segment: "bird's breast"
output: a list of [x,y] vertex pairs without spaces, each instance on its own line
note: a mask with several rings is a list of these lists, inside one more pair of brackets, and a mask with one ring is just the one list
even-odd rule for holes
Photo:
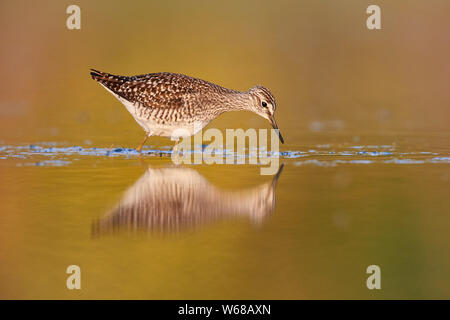
[[132,103],[119,97],[122,102],[138,124],[148,133],[154,136],[158,136],[178,138],[187,137],[195,134],[204,128],[217,115],[202,108],[191,108],[187,106],[183,108],[157,107],[153,108],[144,106],[138,103]]

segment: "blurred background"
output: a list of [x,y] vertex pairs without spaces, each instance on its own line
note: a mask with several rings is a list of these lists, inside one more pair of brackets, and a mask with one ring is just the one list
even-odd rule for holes
[[[286,141],[281,150],[309,150],[323,144],[336,151],[351,145],[389,145],[399,155],[408,152],[449,154],[450,2],[444,0],[374,1],[357,0],[253,1],[26,1],[21,0],[0,2],[0,145],[25,146],[47,142],[62,146],[107,147],[111,146],[136,147],[144,133],[120,103],[89,76],[89,67],[122,76],[164,71],[182,73],[243,92],[258,83],[270,89],[277,99],[277,122]],[[450,293],[450,225],[448,191],[450,176],[448,163],[405,165],[348,165],[335,167],[305,166],[289,161],[278,183],[276,208],[261,225],[254,226],[249,219],[228,219],[173,235],[126,235],[92,237],[92,225],[118,204],[124,194],[146,171],[138,160],[77,156],[65,160],[75,162],[63,167],[27,167],[20,159],[2,158],[0,168],[0,298],[150,298],[154,299],[241,298],[249,299],[352,298],[448,298]],[[259,175],[259,168],[252,166],[195,166],[195,170],[216,187],[231,191],[254,188],[271,180]],[[246,112],[225,114],[208,125],[219,128],[270,128],[266,120]],[[82,291],[68,291],[65,286],[65,268],[71,264],[79,264],[83,274]],[[366,266],[378,263],[382,268],[382,290],[376,293],[365,288]],[[366,9],[371,3],[381,6],[381,30],[366,29]],[[81,7],[81,30],[66,29],[66,8],[73,3]],[[147,145],[166,148],[173,143],[165,138],[152,138]],[[148,166],[170,167],[170,160],[150,160]]]
[[[2,1],[0,13],[1,20],[0,37],[3,43],[0,53],[1,70],[0,135],[4,141],[30,142],[56,138],[80,145],[87,139],[97,143],[115,143],[123,146],[141,139],[141,129],[119,103],[89,77],[89,67],[116,74],[131,75],[164,71],[183,73],[239,90],[246,90],[258,83],[270,88],[278,100],[277,118],[288,144],[293,143],[304,133],[323,131],[352,131],[378,133],[395,132],[448,132],[450,94],[448,88],[450,42],[449,38],[450,22],[448,15],[450,4],[446,0],[420,1],[283,1],[230,1],[222,2],[200,1],[134,1],[126,5],[121,1],[42,1],[38,4],[30,1]],[[217,127],[265,127],[267,122],[245,112],[242,116],[225,115],[213,124]],[[366,29],[366,6],[375,3],[381,6],[382,30]],[[81,30],[68,30],[65,23],[68,16],[64,11],[72,3],[81,7]]]

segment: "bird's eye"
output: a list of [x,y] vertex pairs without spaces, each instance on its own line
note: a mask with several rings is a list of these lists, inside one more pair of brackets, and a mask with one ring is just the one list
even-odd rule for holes
[[262,105],[263,107],[267,107],[267,103],[264,101],[263,100]]

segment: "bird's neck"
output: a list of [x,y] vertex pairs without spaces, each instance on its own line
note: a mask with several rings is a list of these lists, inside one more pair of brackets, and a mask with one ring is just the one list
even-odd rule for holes
[[251,104],[252,106],[250,95],[246,92],[231,91],[222,95],[218,106],[217,106],[220,113],[230,111],[251,110]]

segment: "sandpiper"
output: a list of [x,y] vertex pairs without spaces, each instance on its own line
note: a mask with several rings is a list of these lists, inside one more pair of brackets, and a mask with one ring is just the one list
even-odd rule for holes
[[182,137],[194,135],[208,124],[212,120],[224,112],[246,110],[256,113],[269,121],[278,134],[280,141],[285,143],[275,121],[274,114],[276,107],[275,99],[268,89],[258,85],[245,92],[228,89],[207,81],[180,74],[164,72],[160,73],[153,73],[135,76],[119,76],[91,69],[91,77],[102,85],[124,104],[127,109],[146,132],[144,140],[136,149],[139,153],[149,136],[159,136],[170,137],[175,140]]

